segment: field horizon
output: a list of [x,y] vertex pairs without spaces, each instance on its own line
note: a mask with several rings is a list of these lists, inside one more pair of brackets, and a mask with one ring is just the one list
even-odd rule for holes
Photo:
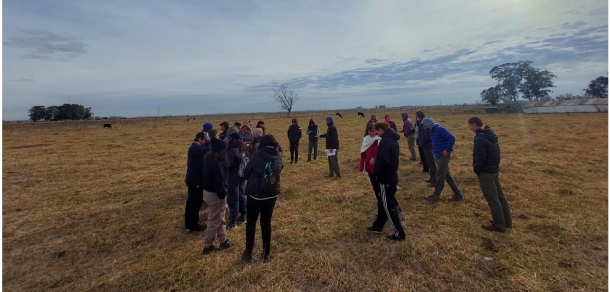
[[[113,120],[113,129],[102,129],[106,120],[32,123],[3,123],[3,256],[2,287],[8,291],[207,291],[521,291],[608,291],[608,113],[534,114],[471,114],[457,107],[453,115],[448,107],[427,107],[427,113],[457,137],[450,169],[465,196],[464,202],[448,203],[451,190],[447,185],[437,205],[426,204],[422,199],[433,191],[423,181],[428,178],[417,162],[408,161],[407,140],[401,135],[398,200],[405,216],[406,242],[393,243],[364,229],[372,223],[376,203],[368,179],[358,171],[359,150],[369,114],[390,114],[401,130],[400,108],[341,111],[343,118],[337,118],[333,111],[300,113],[288,118],[284,113],[191,116],[179,117]],[[245,225],[227,233],[238,244],[231,249],[202,256],[203,233],[189,233],[184,228],[186,154],[191,141],[206,120],[217,126],[225,121],[265,120],[268,134],[273,134],[285,150],[282,188],[273,217],[272,262],[262,264],[260,230],[257,226],[253,264],[247,265],[240,260],[245,244]],[[477,115],[499,135],[502,157],[500,178],[511,208],[514,228],[505,234],[487,232],[479,226],[492,218],[470,166],[474,134],[467,128],[467,119]],[[330,114],[334,116],[340,140],[339,159],[343,180],[324,179],[329,169],[321,138],[317,161],[307,162],[307,138],[301,139],[298,164],[290,165],[286,132],[294,116],[304,129],[312,117],[325,133],[324,118]],[[203,208],[200,214],[202,224],[208,214]],[[356,111],[365,111],[366,118],[357,118]],[[414,119],[415,109],[404,110]],[[392,232],[387,223],[385,233]]]

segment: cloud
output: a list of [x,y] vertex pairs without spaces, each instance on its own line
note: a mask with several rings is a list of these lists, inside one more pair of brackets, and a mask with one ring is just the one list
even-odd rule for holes
[[33,77],[34,76],[27,76],[29,77],[11,78],[4,78],[3,80],[7,82],[19,82],[17,83],[26,82],[36,82]]
[[88,45],[76,38],[64,36],[59,34],[44,30],[30,29],[19,30],[17,35],[3,39],[3,47],[15,49],[21,52],[20,57],[28,59],[50,60],[59,61],[68,61],[88,52],[84,48]]

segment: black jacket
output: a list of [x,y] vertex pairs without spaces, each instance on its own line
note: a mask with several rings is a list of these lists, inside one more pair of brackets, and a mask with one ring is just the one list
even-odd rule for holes
[[314,123],[313,119],[310,119],[308,129],[307,127],[307,134],[310,142],[311,141],[318,141],[319,138],[317,137],[320,135],[319,130],[319,126]]
[[242,158],[241,152],[239,146],[231,146],[227,151],[227,156],[229,163],[229,176],[233,176],[238,175],[239,166],[241,162]]
[[432,149],[432,143],[430,129],[425,129],[423,124],[419,121],[417,121],[419,130],[418,137],[418,145],[424,148],[428,149]]
[[378,182],[384,184],[398,184],[398,176],[397,172],[399,164],[399,145],[398,140],[400,140],[400,135],[392,129],[388,129],[381,138],[382,138],[379,144],[376,159],[375,157],[374,173],[377,177]]
[[391,128],[396,132],[398,132],[397,127],[394,121],[390,121],[388,124],[390,125],[390,129]]
[[298,125],[290,125],[290,127],[288,129],[288,135],[289,143],[292,144],[298,144],[302,135],[301,127],[297,124]]
[[473,156],[473,169],[476,174],[485,173],[495,173],[499,172],[499,167],[501,154],[497,136],[492,129],[487,126],[483,129],[479,129],[476,131],[476,135],[474,139]]
[[228,186],[228,170],[219,160],[213,160],[207,163],[204,163],[203,172],[203,185],[202,187],[205,191],[218,193],[217,194],[220,199],[224,199],[226,197]]
[[259,179],[262,178],[263,171],[267,162],[272,160],[271,168],[274,174],[278,174],[278,180],[283,167],[282,156],[278,149],[270,146],[268,146],[258,150],[254,153],[246,166],[244,173],[245,178],[248,180],[245,191],[246,195],[258,199],[268,199],[259,197],[257,193],[259,189]]
[[202,182],[203,164],[204,166],[203,159],[208,150],[209,147],[202,147],[198,142],[193,142],[188,151],[187,164],[187,171],[185,179],[185,183],[188,185],[194,186],[198,185],[201,186]]
[[322,138],[326,138],[326,149],[339,149],[339,144],[338,133],[336,128],[333,123],[329,123],[328,126],[327,133],[319,136]]

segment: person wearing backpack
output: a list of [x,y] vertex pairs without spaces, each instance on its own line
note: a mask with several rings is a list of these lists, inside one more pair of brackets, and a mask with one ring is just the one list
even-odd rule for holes
[[246,207],[245,184],[245,179],[239,176],[239,168],[244,157],[243,156],[244,143],[238,133],[232,133],[229,137],[229,141],[227,153],[227,158],[229,162],[228,190],[227,195],[227,202],[229,209],[229,223],[226,227],[227,231],[236,228],[238,224],[246,223]]
[[283,168],[281,149],[273,135],[264,135],[257,150],[252,156],[244,171],[244,175],[248,182],[246,187],[247,203],[246,246],[245,250],[242,256],[242,260],[248,263],[252,262],[252,253],[254,246],[254,240],[256,228],[256,223],[260,214],[260,221],[263,249],[262,259],[266,264],[270,259],[271,221],[273,212],[277,197],[280,191],[280,174]]
[[[208,206],[208,216],[206,234],[204,238],[204,247],[202,252],[203,256],[214,251],[227,249],[235,245],[235,242],[229,240],[226,235],[226,223],[224,218],[226,201],[228,169],[229,163],[227,158],[226,145],[222,140],[211,138],[212,150],[207,153],[204,160],[202,187],[205,200]],[[217,247],[213,245],[217,236],[221,245]]]

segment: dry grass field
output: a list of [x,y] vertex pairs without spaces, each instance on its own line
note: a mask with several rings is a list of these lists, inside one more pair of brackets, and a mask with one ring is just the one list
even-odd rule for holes
[[[424,182],[427,176],[416,162],[408,161],[407,139],[401,138],[400,188],[396,194],[405,215],[406,242],[393,243],[364,229],[372,223],[376,203],[368,180],[358,172],[359,149],[367,119],[358,118],[355,112],[343,112],[344,119],[336,119],[341,145],[339,156],[343,180],[324,179],[329,170],[325,156],[306,164],[306,141],[301,142],[299,164],[284,166],[283,189],[274,213],[271,263],[263,264],[260,258],[260,230],[257,226],[255,257],[250,266],[240,260],[245,244],[245,226],[229,231],[229,237],[238,243],[234,248],[202,257],[203,233],[189,233],[183,228],[186,191],[184,181],[187,149],[204,121],[209,120],[217,126],[221,121],[265,120],[268,131],[285,147],[284,159],[289,159],[286,132],[291,120],[279,114],[199,117],[186,123],[186,118],[132,119],[112,121],[113,129],[103,129],[101,121],[3,124],[2,153],[2,217],[3,257],[2,284],[5,291],[397,291],[608,291],[608,114],[480,115],[498,134],[502,149],[501,180],[512,209],[514,229],[504,234],[486,232],[479,225],[492,218],[470,166],[473,134],[466,125],[471,114],[451,114],[449,109],[431,108],[427,113],[454,134],[457,140],[450,168],[465,195],[465,202],[448,203],[451,192],[447,186],[438,205],[428,205],[421,199],[433,191]],[[399,109],[377,110],[377,115],[391,114],[401,129]],[[331,112],[312,114],[325,132],[324,117]],[[306,127],[310,114],[297,113],[301,126]]]

